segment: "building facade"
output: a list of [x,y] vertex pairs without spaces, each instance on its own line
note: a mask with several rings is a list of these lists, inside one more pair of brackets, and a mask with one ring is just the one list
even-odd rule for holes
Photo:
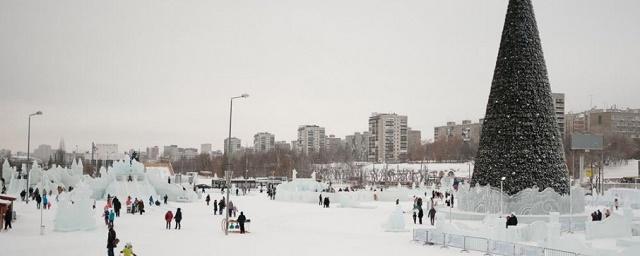
[[378,162],[396,162],[405,160],[407,158],[408,148],[408,117],[402,115],[386,113],[373,113],[369,120],[369,131],[370,135],[369,140],[369,148],[368,157],[369,161]]
[[419,150],[422,145],[421,136],[421,131],[417,130],[414,130],[409,128],[408,135],[408,153],[411,157],[412,153],[414,153]]
[[95,160],[117,160],[121,158],[122,158],[122,154],[118,154],[118,145],[116,144],[95,144],[95,148],[94,157]]
[[151,161],[159,160],[160,155],[160,151],[158,146],[155,146],[151,147],[147,147],[146,152],[147,150],[147,156],[148,160],[153,160]]
[[288,142],[284,141],[276,141],[275,144],[275,149],[278,150],[283,150],[287,151],[291,150],[291,146]]
[[224,141],[224,146],[225,144],[224,151],[226,155],[228,149],[230,149],[232,154],[240,151],[242,148],[240,139],[235,137],[231,137],[230,140],[230,145],[229,142],[229,138],[226,138]]
[[297,145],[299,152],[307,155],[312,152],[320,152],[326,149],[326,143],[325,128],[317,125],[304,125],[298,127],[298,138]]
[[434,127],[434,141],[447,141],[451,139],[460,139],[466,142],[479,143],[482,127],[483,119],[480,119],[478,123],[474,123],[470,120],[463,120],[461,124],[457,124],[451,121],[444,126]]
[[203,154],[211,154],[212,148],[212,144],[210,143],[203,143],[205,144],[201,144],[201,148],[200,152]]
[[554,107],[554,111],[556,118],[557,126],[560,132],[562,138],[563,136],[564,138],[565,130],[565,94],[563,93],[552,93],[552,98]]
[[328,135],[330,136],[326,137],[326,151],[331,152],[336,152],[342,148],[343,146],[343,142],[341,138],[337,137],[334,135]]
[[365,132],[361,133],[357,132],[352,135],[347,135],[345,138],[345,144],[347,151],[351,153],[355,161],[368,161],[369,140],[370,134],[369,132]]
[[274,149],[275,147],[275,137],[273,134],[266,132],[260,132],[254,135],[254,148],[255,152],[262,153],[268,152]]

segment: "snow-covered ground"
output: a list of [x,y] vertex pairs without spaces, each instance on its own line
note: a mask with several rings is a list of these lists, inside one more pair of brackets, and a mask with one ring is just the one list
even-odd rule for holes
[[[170,203],[166,206],[154,207],[145,206],[147,212],[143,215],[124,214],[115,220],[115,229],[120,240],[118,251],[129,241],[133,244],[134,251],[139,255],[296,255],[341,255],[352,254],[372,256],[379,255],[460,255],[459,249],[443,249],[438,246],[424,246],[411,242],[411,232],[392,233],[383,231],[382,225],[387,219],[394,208],[394,203],[388,202],[367,203],[374,209],[331,208],[324,209],[317,205],[268,200],[265,194],[253,193],[247,196],[231,197],[235,205],[251,219],[250,233],[245,235],[233,234],[225,237],[221,229],[222,216],[213,215],[212,206],[207,207],[203,200],[195,203]],[[19,219],[13,223],[14,230],[0,232],[0,249],[3,255],[106,255],[107,229],[101,217],[101,209],[105,201],[98,201],[95,216],[98,228],[91,231],[67,232],[53,232],[53,219],[56,211],[55,201],[52,210],[44,210],[44,222],[47,228],[44,237],[39,234],[40,213],[32,201],[28,206],[21,202],[15,203]],[[174,211],[179,207],[183,210],[182,230],[165,230],[164,215],[167,210]],[[223,197],[216,191],[211,191],[212,200]],[[403,203],[403,209],[411,209],[410,203]],[[410,214],[405,214],[406,223],[410,223]],[[463,255],[480,255],[477,251]],[[407,229],[414,228],[408,224]]]

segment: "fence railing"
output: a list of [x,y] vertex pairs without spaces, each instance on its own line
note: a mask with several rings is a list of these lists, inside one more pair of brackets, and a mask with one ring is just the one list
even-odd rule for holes
[[449,247],[458,248],[464,251],[474,251],[483,252],[487,255],[520,256],[587,256],[583,254],[553,249],[510,242],[494,240],[486,238],[460,235],[447,233],[434,230],[420,229],[413,229],[413,241],[421,243],[425,245],[439,245],[444,248]]

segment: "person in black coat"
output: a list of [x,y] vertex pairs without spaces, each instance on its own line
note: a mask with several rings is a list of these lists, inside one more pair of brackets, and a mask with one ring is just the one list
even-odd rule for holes
[[206,197],[205,201],[206,201],[207,206],[209,206],[210,202],[210,198],[211,200],[209,193]]
[[163,196],[164,202],[164,204],[167,204],[168,196],[165,194],[164,198]]
[[319,196],[319,205],[322,205],[323,203],[323,198],[321,193]]
[[[4,229],[7,230],[10,228],[12,228],[11,221],[12,223],[12,215],[13,211],[11,207],[9,207],[8,211],[5,213],[4,218]],[[0,228],[1,230],[1,226]]]
[[246,218],[242,211],[241,210],[240,214],[237,219],[238,222],[240,227],[240,232],[241,234],[245,233],[245,229],[244,225],[246,221]]
[[213,204],[214,208],[214,215],[217,215],[218,208],[218,204],[217,200],[214,200]]
[[220,214],[221,216],[223,212],[226,204],[225,201],[224,196],[223,199],[221,199],[218,203],[219,216]]
[[435,208],[432,207],[428,213],[428,216],[430,220],[431,225],[433,226],[435,222],[436,211]]
[[180,224],[182,219],[182,215],[181,208],[177,208],[177,210],[175,214],[174,219],[176,224],[174,229],[181,229],[181,224]]
[[117,247],[117,242],[116,233],[112,226],[110,225],[109,227],[107,244],[108,254],[108,256],[114,256],[114,248]]
[[120,217],[120,215],[121,203],[117,197],[113,197],[115,198],[112,201],[113,206],[116,216],[116,217]]
[[513,213],[509,216],[507,216],[506,227],[507,229],[508,227],[509,226],[517,226],[518,223],[517,218]]
[[419,222],[420,226],[422,224],[422,220],[424,216],[424,213],[422,208],[419,208],[418,215]]
[[324,200],[324,208],[329,208],[330,206],[330,202],[329,197],[325,197]]

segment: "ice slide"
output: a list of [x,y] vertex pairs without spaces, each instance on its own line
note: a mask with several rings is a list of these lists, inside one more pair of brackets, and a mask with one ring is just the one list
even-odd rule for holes
[[105,197],[109,195],[118,197],[122,202],[129,196],[143,200],[146,203],[151,195],[155,200],[159,200],[158,194],[152,186],[144,179],[134,179],[130,181],[127,179],[117,179],[113,182],[106,189]]

